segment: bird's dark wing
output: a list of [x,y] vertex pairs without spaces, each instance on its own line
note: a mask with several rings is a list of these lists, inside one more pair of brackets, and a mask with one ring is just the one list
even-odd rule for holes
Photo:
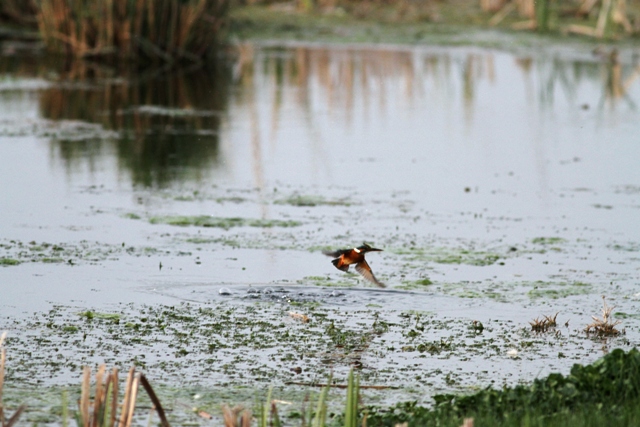
[[361,262],[357,263],[355,267],[356,271],[360,274],[367,280],[373,283],[382,288],[387,287],[383,283],[379,282],[375,277],[370,267],[366,261],[362,260]]
[[346,250],[329,251],[323,250],[322,252],[324,255],[332,257],[337,258],[346,253],[350,251],[351,250],[346,249]]

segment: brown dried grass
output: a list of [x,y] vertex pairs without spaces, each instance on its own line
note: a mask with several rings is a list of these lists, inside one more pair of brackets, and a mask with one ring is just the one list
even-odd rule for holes
[[120,58],[144,58],[171,61],[182,59],[198,61],[207,53],[214,44],[225,23],[229,0],[107,0],[103,1],[87,0],[41,0],[37,17],[39,29],[48,49],[52,51],[78,57],[96,56],[100,57],[109,56]]
[[556,319],[559,312],[558,311],[555,315],[551,316],[543,315],[543,319],[537,318],[533,320],[534,321],[529,322],[533,331],[540,332],[545,332],[551,328],[557,327]]
[[612,336],[619,335],[621,332],[615,327],[621,323],[621,320],[612,321],[611,316],[612,311],[616,306],[607,306],[605,295],[601,296],[603,300],[602,319],[592,315],[593,322],[586,326],[585,332],[590,333],[594,333],[600,336]]
[[[124,397],[121,405],[119,405],[118,380],[118,369],[114,368],[111,372],[107,374],[105,365],[100,365],[96,373],[93,402],[90,400],[91,392],[91,371],[90,367],[84,367],[82,381],[81,397],[78,403],[79,407],[78,424],[84,427],[113,427],[117,425],[121,427],[131,427],[136,404],[136,400],[140,386],[146,391],[160,420],[160,426],[165,427],[170,427],[163,406],[143,373],[136,373],[134,366],[129,370],[124,391]],[[117,411],[119,406],[121,407],[120,416],[117,422]]]

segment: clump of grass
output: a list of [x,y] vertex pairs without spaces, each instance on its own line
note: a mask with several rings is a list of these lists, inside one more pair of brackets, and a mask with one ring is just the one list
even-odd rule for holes
[[172,61],[178,59],[199,60],[207,53],[214,43],[225,21],[229,0],[142,0],[138,1],[116,0],[102,2],[90,0],[41,0],[37,18],[40,32],[49,50],[77,57],[98,56],[111,56],[119,58],[145,58]]
[[545,332],[551,328],[555,328],[557,325],[556,319],[558,314],[558,313],[552,316],[543,315],[542,319],[536,317],[533,321],[529,322],[533,331],[538,332]]
[[[90,400],[91,390],[90,384],[91,380],[91,369],[85,366],[83,372],[81,397],[78,403],[79,408],[75,416],[77,427],[113,427],[117,425],[121,427],[130,427],[133,419],[138,391],[141,385],[147,393],[160,419],[160,426],[165,427],[170,427],[163,408],[156,394],[144,374],[135,372],[135,366],[130,369],[127,377],[123,401],[119,405],[118,382],[118,369],[114,368],[111,372],[107,374],[105,365],[100,365],[96,373],[95,380],[94,398],[92,403]],[[121,408],[120,417],[117,417],[118,406]],[[66,419],[62,423],[66,426]]]
[[601,296],[603,300],[602,319],[592,315],[593,322],[586,326],[585,332],[590,333],[594,333],[600,336],[612,336],[619,335],[620,331],[615,327],[622,322],[620,320],[612,321],[611,316],[612,311],[616,306],[607,307],[605,296]]

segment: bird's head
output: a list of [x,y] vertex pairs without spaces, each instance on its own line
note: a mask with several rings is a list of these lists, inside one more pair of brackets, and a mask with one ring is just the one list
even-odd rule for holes
[[380,249],[374,248],[367,244],[368,243],[364,243],[356,249],[362,253],[370,252],[375,251],[382,251],[382,249]]

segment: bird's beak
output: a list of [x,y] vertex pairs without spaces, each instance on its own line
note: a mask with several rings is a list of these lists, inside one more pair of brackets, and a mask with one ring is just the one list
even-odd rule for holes
[[382,249],[372,248],[371,247],[370,251],[383,251]]

